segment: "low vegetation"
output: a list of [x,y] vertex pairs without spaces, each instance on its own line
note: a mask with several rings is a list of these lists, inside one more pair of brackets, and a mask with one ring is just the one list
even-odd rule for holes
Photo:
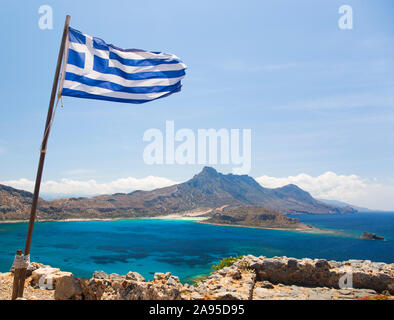
[[[234,256],[236,257],[231,256],[230,257],[221,259],[217,265],[212,265],[211,269],[213,270],[210,274],[213,272],[220,270],[226,267],[228,267],[232,265],[237,261],[243,258],[243,256]],[[203,275],[198,277],[194,279],[193,286],[197,286],[199,282],[206,280],[208,278],[209,274],[207,275]],[[245,266],[246,269],[249,266]],[[243,266],[239,266],[242,268],[243,268]]]
[[243,258],[243,256],[237,256],[235,257],[231,256],[227,258],[222,258],[224,259],[220,260],[219,264],[215,265],[214,264],[211,268],[215,271],[221,270],[222,269],[226,267],[228,267],[232,265],[238,260],[239,260]]

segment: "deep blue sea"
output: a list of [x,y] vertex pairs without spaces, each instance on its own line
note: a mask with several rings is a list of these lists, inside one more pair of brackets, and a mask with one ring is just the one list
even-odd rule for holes
[[[305,215],[295,216],[302,221],[317,227],[336,230],[334,234],[312,234],[296,232],[208,225],[190,221],[145,219],[105,221],[51,222],[42,222],[35,225],[31,255],[31,260],[57,267],[81,277],[90,277],[95,270],[102,270],[108,273],[125,274],[129,271],[136,271],[151,280],[154,272],[170,272],[180,277],[181,281],[190,281],[193,277],[211,272],[210,267],[224,257],[249,254],[256,255],[297,257],[322,258],[338,260],[357,259],[367,259],[381,262],[394,263],[394,213],[373,212],[342,215]],[[9,271],[16,249],[23,249],[27,228],[27,223],[0,224],[0,272]],[[373,232],[385,237],[386,241],[375,241],[357,239],[363,231]]]

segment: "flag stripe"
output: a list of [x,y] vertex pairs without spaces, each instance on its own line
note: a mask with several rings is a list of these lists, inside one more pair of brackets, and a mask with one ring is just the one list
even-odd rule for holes
[[[101,39],[93,36],[93,47],[99,50],[112,51],[116,53],[120,56],[125,58],[136,59],[156,59],[160,58],[167,59],[173,58],[176,59],[180,59],[176,55],[159,52],[151,52],[139,49],[122,49],[115,46],[111,44],[107,44]],[[86,45],[86,36],[79,31],[70,27],[70,35],[69,39],[71,43],[76,44],[81,44]]]
[[[164,95],[160,97],[153,99],[132,99],[118,98],[114,96],[103,95],[103,94],[99,95],[88,93],[84,91],[76,90],[74,89],[64,88],[62,92],[63,97],[64,96],[69,96],[83,98],[89,99],[104,100],[118,102],[139,104],[144,103],[151,101],[168,96],[170,93]],[[176,92],[180,91],[180,88],[176,91]]]
[[110,59],[114,59],[120,62],[124,65],[129,66],[148,66],[166,64],[177,64],[181,61],[177,59],[142,59],[144,60],[138,59],[130,59],[124,58],[120,56],[114,52],[110,51],[109,57]]
[[185,75],[185,69],[177,70],[169,70],[169,71],[158,69],[153,70],[155,71],[142,72],[130,73],[126,72],[123,68],[112,67],[108,66],[109,61],[96,56],[94,60],[94,70],[106,74],[110,74],[117,75],[125,79],[130,80],[141,80],[146,79],[161,78],[165,79],[170,78],[180,77]]
[[133,103],[143,103],[164,97],[179,91],[182,87],[181,80],[185,75],[186,65],[175,55],[156,52],[149,52],[137,49],[122,49],[106,43],[101,39],[88,36],[74,29],[69,28],[68,57],[66,66],[63,72],[63,84],[62,95],[75,97]]
[[164,92],[173,91],[181,85],[181,80],[172,85],[166,86],[161,86],[133,87],[123,86],[112,82],[99,80],[91,79],[87,77],[68,72],[67,71],[65,78],[67,80],[77,82],[91,86],[95,86],[111,90],[118,92],[133,93],[147,93]]
[[[115,75],[111,75],[103,74],[93,70],[88,75],[90,79],[108,81],[122,85],[131,87],[146,86],[168,85],[172,85],[180,81],[183,77],[172,78],[164,79],[155,79],[133,80],[127,80],[119,76]],[[84,69],[73,65],[68,65],[67,70],[68,72],[83,76],[85,75]]]
[[[106,74],[113,74],[128,80],[138,80],[158,78],[173,78],[180,77],[185,75],[185,69],[183,66],[179,66],[175,67],[175,70],[166,67],[162,68],[161,67],[151,68],[137,68],[130,70],[126,67],[120,64],[116,64],[117,67],[109,67],[109,60],[94,56],[94,65],[93,69],[98,72]],[[85,64],[85,53],[77,52],[69,48],[68,64],[83,68]]]
[[64,80],[64,88],[68,88],[70,89],[84,91],[88,93],[109,96],[118,98],[127,99],[144,100],[155,99],[161,96],[170,92],[171,91],[164,92],[142,93],[133,93],[117,92],[110,89],[93,86],[86,85],[76,81]]
[[[136,66],[130,66],[122,63],[121,58],[120,60],[116,59],[112,59],[111,64],[119,68],[123,68],[123,70],[130,73],[139,72],[160,70],[164,70],[168,71],[173,70],[181,70],[187,68],[184,64],[180,62],[168,64],[162,63],[164,64],[147,64],[144,66],[134,67]],[[83,50],[84,45],[72,43],[70,43],[69,47],[73,52],[74,56],[69,63],[73,64],[77,62],[80,66],[81,63],[83,68],[83,64],[85,57],[85,53],[80,53],[81,50]],[[105,60],[109,58],[108,53],[99,50],[95,50],[94,55]],[[75,61],[76,58],[80,61]],[[140,60],[133,60],[136,61],[142,61]]]
[[[93,50],[95,55],[105,59],[109,59],[108,58],[116,60],[120,62],[126,66],[149,66],[174,64],[179,64],[186,67],[176,56],[172,55],[167,55],[162,57],[150,58],[145,58],[133,52],[129,53],[120,52],[115,50],[101,50],[93,47],[91,50]],[[70,42],[69,48],[77,52],[84,51],[86,47],[86,44],[76,43]]]

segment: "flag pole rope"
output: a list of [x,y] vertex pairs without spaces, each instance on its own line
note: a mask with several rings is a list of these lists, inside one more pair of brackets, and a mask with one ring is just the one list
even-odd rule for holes
[[[56,112],[57,111],[57,107],[60,100],[60,99],[58,96],[57,99],[54,110],[52,114],[51,119],[48,126],[45,131],[44,134],[42,142],[40,148],[40,152],[42,153],[46,153],[46,147],[45,149],[43,148],[44,142],[47,136],[47,134],[49,135],[50,130],[54,121]],[[61,106],[63,107],[63,100]]]

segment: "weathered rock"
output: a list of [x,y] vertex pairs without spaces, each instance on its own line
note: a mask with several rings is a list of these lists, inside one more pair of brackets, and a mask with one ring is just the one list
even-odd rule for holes
[[390,284],[389,284],[387,288],[390,294],[393,295],[394,295],[394,282]]
[[62,271],[52,274],[52,283],[54,288],[52,289],[55,289],[59,280],[65,277],[71,277],[74,275],[70,272],[65,272]]
[[219,292],[214,296],[215,300],[243,300],[243,296],[240,294],[236,292]]
[[72,276],[66,276],[61,278],[57,281],[55,293],[55,299],[58,300],[66,300],[82,298],[81,296],[82,292],[82,288],[80,284],[80,281]]
[[385,290],[389,290],[388,286],[394,282],[394,264],[374,263],[370,261],[356,260],[351,260],[343,262],[328,262],[323,259],[312,260],[307,258],[299,260],[291,258],[279,258],[281,257],[269,258],[261,257],[257,258],[248,256],[243,258],[249,263],[251,269],[255,271],[258,281],[268,280],[273,283],[282,283],[286,285],[290,285],[294,284],[306,286],[339,288],[340,280],[346,272],[350,272],[354,288],[360,288],[371,289],[380,292]]
[[298,263],[299,262],[295,259],[290,259],[287,261],[287,265],[289,269],[297,269]]
[[64,272],[57,268],[53,268],[49,266],[42,266],[32,272],[31,278],[31,282],[30,282],[32,286],[40,287],[41,289],[54,290],[59,280],[65,277],[69,277],[74,275],[70,272]]
[[318,260],[315,264],[315,268],[323,271],[328,271],[330,268],[330,266],[326,259],[322,259]]
[[32,277],[31,284],[34,285],[38,285],[40,281],[40,280],[43,276],[45,280],[54,274],[60,272],[60,269],[58,268],[53,268],[49,266],[44,266],[42,267],[37,269],[32,272]]
[[261,283],[259,287],[268,289],[272,289],[275,287],[268,281],[265,281],[261,282]]
[[226,275],[234,279],[234,280],[238,280],[242,278],[242,274],[240,270],[238,269],[233,269],[226,274]]
[[154,280],[159,281],[166,280],[172,275],[168,272],[166,273],[155,273],[154,276]]
[[145,281],[145,278],[143,276],[136,272],[131,272],[130,270],[130,272],[126,274],[126,280],[140,281],[143,282]]
[[103,271],[95,271],[92,276],[92,278],[99,279],[108,279],[109,277],[109,275]]
[[168,273],[156,273],[152,282],[145,282],[145,279],[137,273],[129,272],[125,277],[119,276],[110,276],[109,279],[97,279],[93,278],[82,282],[81,285],[83,298],[89,300],[177,300],[181,299],[181,293],[183,287],[178,278]]
[[[250,299],[277,300],[351,300],[373,296],[379,293],[392,294],[394,287],[394,264],[377,263],[361,260],[350,260],[342,262],[332,261],[328,262],[323,259],[298,259],[283,257],[270,258],[247,256],[230,266],[214,272],[204,280],[198,282],[196,286],[180,283],[179,278],[169,273],[155,273],[153,281],[147,281],[139,274],[135,272],[130,272],[125,276],[114,274],[108,275],[103,272],[94,272],[92,279],[81,279],[72,277],[71,273],[62,272],[58,269],[45,266],[35,270],[32,276],[32,282],[38,283],[42,277],[53,280],[56,288],[55,298],[59,300],[77,299],[94,300],[194,300],[206,299],[227,300],[246,300]],[[353,288],[339,289],[340,279],[343,275],[350,271]]]
[[189,295],[183,293],[183,298],[198,299],[202,297],[205,299],[228,300],[246,300],[251,299],[256,275],[254,273],[239,267],[237,263],[232,266],[224,268],[215,272],[212,276],[198,283],[197,287],[193,289],[197,292]]

